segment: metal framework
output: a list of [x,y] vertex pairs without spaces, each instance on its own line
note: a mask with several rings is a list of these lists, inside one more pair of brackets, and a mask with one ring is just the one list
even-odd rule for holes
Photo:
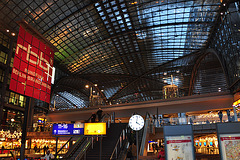
[[[67,109],[77,104],[77,108],[88,106],[90,93],[85,87],[86,83],[94,87],[94,92],[104,99],[104,104],[112,104],[163,99],[163,87],[171,84],[171,76],[173,76],[173,82],[178,88],[179,97],[199,93],[215,92],[227,90],[229,85],[232,91],[237,91],[239,87],[240,69],[240,50],[239,46],[240,38],[240,30],[239,1],[227,0],[223,1],[215,0],[166,0],[162,1],[144,0],[63,0],[54,1],[50,0],[41,1],[19,0],[2,0],[0,4],[0,31],[4,32],[8,29],[12,33],[18,33],[18,26],[17,21],[23,19],[36,30],[59,51],[55,52],[56,76],[57,83],[53,87],[52,106],[55,101],[59,100],[59,104],[55,103],[58,109]],[[207,49],[214,49],[218,57],[204,54]],[[217,75],[211,72],[212,68],[217,69]],[[220,84],[216,77],[225,79]],[[82,104],[75,103],[78,99]],[[207,91],[206,87],[213,88]]]

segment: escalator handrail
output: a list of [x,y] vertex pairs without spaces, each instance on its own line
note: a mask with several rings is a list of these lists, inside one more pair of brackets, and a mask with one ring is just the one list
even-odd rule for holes
[[122,130],[122,131],[115,146],[110,158],[110,160],[114,158],[113,157],[118,145],[120,142],[120,138],[122,137],[123,133],[127,128],[127,125],[126,128]]
[[79,137],[77,141],[76,141],[74,145],[68,152],[65,156],[65,157],[69,157],[72,153],[73,152],[74,152],[84,138],[84,136],[80,136],[82,137]]
[[[86,155],[86,152],[91,145],[92,143],[91,137],[90,139],[88,139],[86,143],[85,143],[83,147],[79,153],[76,157],[75,160],[81,159],[82,158],[85,153]],[[95,138],[96,140],[96,137]]]

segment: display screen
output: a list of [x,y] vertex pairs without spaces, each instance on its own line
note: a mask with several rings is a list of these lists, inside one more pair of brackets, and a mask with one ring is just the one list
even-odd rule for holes
[[206,146],[206,142],[204,142],[204,146]]
[[213,144],[213,142],[210,142],[210,146],[214,145]]
[[83,135],[84,133],[83,123],[82,125],[70,124],[53,124],[52,133],[54,135]]
[[18,93],[44,101],[48,103],[50,102],[51,84],[53,65],[54,53],[49,47],[26,31],[20,26],[15,54],[10,83],[10,89]]

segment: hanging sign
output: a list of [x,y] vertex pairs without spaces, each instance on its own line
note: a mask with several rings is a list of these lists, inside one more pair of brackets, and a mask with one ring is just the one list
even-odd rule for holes
[[84,131],[83,126],[83,124],[53,124],[52,134],[55,135],[83,135]]
[[84,135],[106,135],[106,123],[84,123]]
[[21,27],[20,27],[17,44],[12,71],[11,79],[9,88],[14,91],[18,93],[44,101],[48,103],[50,102],[51,84],[52,75],[53,71],[53,65],[54,53],[49,47],[26,31]]

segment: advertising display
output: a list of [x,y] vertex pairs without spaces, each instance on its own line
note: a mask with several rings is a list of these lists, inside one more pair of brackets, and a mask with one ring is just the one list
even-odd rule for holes
[[12,71],[10,85],[9,89],[10,89],[18,93],[44,101],[48,103],[50,102],[51,84],[52,77],[53,67],[54,52],[46,45],[42,42],[27,32],[21,27],[20,27],[17,44]]
[[82,135],[84,134],[84,130],[83,126],[84,128],[83,124],[53,124],[52,130],[52,134],[55,135]]
[[167,157],[168,160],[194,160],[193,147],[193,145],[192,136],[165,136],[166,140],[167,150],[166,152],[168,156]]
[[84,135],[106,135],[106,123],[85,123],[84,126]]
[[240,134],[221,134],[219,135],[220,141],[220,147],[222,158],[222,160],[238,160],[240,155]]

